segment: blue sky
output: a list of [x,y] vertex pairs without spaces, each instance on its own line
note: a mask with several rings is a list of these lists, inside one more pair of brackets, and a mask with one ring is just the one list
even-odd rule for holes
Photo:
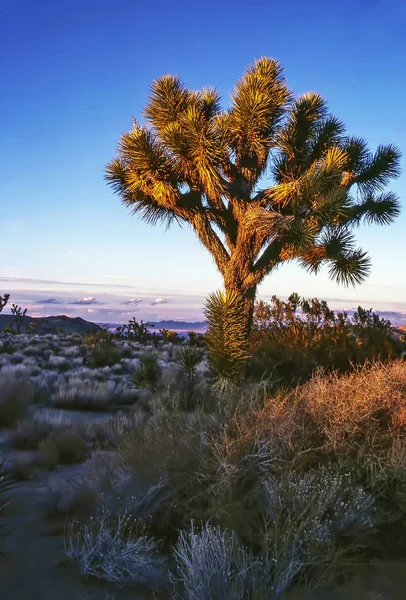
[[[134,315],[140,318],[200,319],[204,295],[222,285],[211,258],[188,229],[151,227],[130,216],[102,179],[105,164],[113,157],[119,135],[131,127],[132,116],[140,117],[152,79],[169,72],[180,75],[190,87],[217,86],[226,102],[236,80],[255,58],[268,54],[283,63],[290,87],[298,94],[312,89],[327,98],[331,111],[344,120],[351,134],[365,136],[373,149],[380,143],[396,143],[406,154],[406,120],[403,113],[406,90],[406,2],[402,0],[360,0],[333,2],[210,0],[200,3],[181,1],[93,0],[0,0],[0,77],[4,87],[0,96],[0,238],[1,242],[0,293],[10,291],[13,301],[27,306],[31,315],[66,313],[100,321],[120,321]],[[373,268],[368,282],[357,288],[344,289],[329,280],[326,273],[311,277],[294,265],[286,265],[262,284],[258,293],[265,298],[274,293],[284,296],[296,291],[303,295],[332,298],[336,307],[366,306],[406,313],[406,283],[403,271],[406,254],[406,209],[393,227],[359,229],[358,242],[371,253]],[[391,187],[405,202],[406,164],[402,158],[403,175]]]

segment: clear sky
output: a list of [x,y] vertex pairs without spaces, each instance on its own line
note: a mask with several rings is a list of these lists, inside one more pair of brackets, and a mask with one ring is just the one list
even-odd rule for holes
[[[202,2],[171,0],[0,0],[0,248],[0,293],[10,291],[12,300],[27,307],[32,315],[59,314],[79,315],[92,320],[120,322],[128,317],[200,320],[204,296],[222,285],[211,258],[189,229],[150,227],[128,213],[103,179],[104,167],[114,154],[119,134],[131,128],[132,116],[140,117],[152,79],[169,72],[180,76],[192,88],[215,85],[227,100],[236,80],[254,59],[267,54],[283,63],[290,87],[297,93],[313,90],[327,98],[331,111],[344,120],[351,134],[364,136],[374,150],[379,143],[396,143],[406,155],[406,0],[277,1],[273,0],[209,0]],[[327,275],[309,276],[296,265],[286,265],[262,284],[259,296],[299,294],[335,299],[334,306],[351,308],[355,304],[406,313],[406,209],[393,227],[359,229],[358,243],[370,251],[374,268],[367,283],[357,288],[345,289],[329,281]],[[392,186],[406,204],[406,162],[402,160],[403,175]]]

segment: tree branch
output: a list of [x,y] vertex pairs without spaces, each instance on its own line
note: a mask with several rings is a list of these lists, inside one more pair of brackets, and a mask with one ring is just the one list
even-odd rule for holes
[[219,271],[223,274],[230,257],[226,249],[220,239],[212,228],[210,221],[204,214],[196,213],[188,218],[189,221],[202,244],[207,248],[212,255]]
[[252,274],[252,280],[254,284],[259,284],[262,279],[280,262],[281,262],[280,253],[283,247],[283,242],[279,238],[272,241],[266,248],[253,267]]

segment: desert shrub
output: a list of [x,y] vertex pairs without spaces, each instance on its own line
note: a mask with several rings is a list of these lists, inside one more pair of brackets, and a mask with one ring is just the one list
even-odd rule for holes
[[271,303],[258,302],[255,309],[254,323],[251,339],[251,352],[254,357],[250,364],[250,373],[256,375],[266,372],[289,382],[308,379],[316,367],[320,366],[332,370],[347,371],[352,365],[361,364],[370,360],[387,360],[399,356],[402,350],[402,344],[394,338],[390,322],[381,318],[370,310],[364,310],[360,306],[351,318],[345,313],[336,313],[328,307],[327,302],[316,299],[306,300],[293,293],[285,302],[273,296]]
[[[9,532],[4,525],[1,518],[3,515],[6,508],[9,503],[9,492],[15,487],[16,483],[16,474],[14,470],[6,467],[4,457],[0,455],[0,537],[5,535]],[[5,557],[5,552],[0,548],[0,558]]]
[[137,531],[137,525],[130,516],[123,512],[113,515],[109,510],[102,508],[93,517],[84,522],[72,521],[68,527],[65,537],[65,552],[68,557],[78,562],[82,575],[91,576],[113,583],[124,584],[139,584],[157,588],[165,575],[165,560],[159,555],[156,542],[151,538]]
[[196,376],[196,368],[200,365],[204,358],[204,351],[198,347],[188,344],[182,348],[178,353],[176,358],[175,363],[179,368],[184,376],[191,379]]
[[92,347],[96,346],[102,342],[108,342],[112,341],[113,337],[112,333],[105,327],[100,330],[91,332],[85,335],[83,338],[84,343],[89,346]]
[[6,339],[5,341],[4,339],[0,345],[0,353],[9,354],[13,354],[15,350],[15,347],[11,340]]
[[[148,484],[147,491],[131,500],[131,509],[134,515],[147,525],[149,533],[161,539],[168,549],[176,542],[180,530],[187,528],[191,520],[233,532],[240,546],[250,548],[251,564],[267,564],[267,570],[258,573],[259,580],[270,589],[282,586],[282,578],[288,586],[300,574],[307,578],[312,575],[311,564],[328,565],[333,562],[338,548],[350,548],[354,539],[358,541],[370,530],[373,522],[373,499],[353,475],[349,475],[337,465],[314,467],[298,473],[289,454],[275,451],[272,439],[245,436],[241,438],[209,418],[196,417],[194,422],[179,415],[161,414],[138,426],[123,436],[118,453],[120,466],[136,481]],[[208,571],[197,574],[202,565],[194,564],[195,577],[207,578],[210,571],[210,557],[206,555]],[[251,577],[244,583],[247,594],[236,597],[251,597],[253,582]],[[216,588],[209,588],[203,597],[216,597]],[[319,580],[323,573],[318,572],[315,578]],[[226,577],[222,584],[227,588]],[[241,583],[237,576],[236,585]],[[286,579],[289,572],[292,579]]]
[[[175,550],[176,569],[171,578],[175,586],[175,597],[187,600],[210,600],[214,598],[221,598],[225,600],[238,599],[246,597],[247,591],[247,582],[251,577],[254,581],[254,569],[258,561],[239,543],[234,531],[229,533],[209,524],[205,525],[200,531],[196,531],[193,522],[190,529],[181,531]],[[269,586],[268,593],[272,590]]]
[[14,430],[9,438],[10,445],[15,448],[21,450],[37,450],[41,447],[41,443],[50,436],[53,432],[59,432],[72,428],[72,423],[71,419],[63,414],[54,415],[50,415],[41,412],[33,415],[30,419],[20,423],[18,428]]
[[205,354],[203,349],[193,345],[187,344],[178,351],[175,361],[174,360],[177,370],[166,390],[168,397],[168,407],[171,405],[181,410],[194,410],[198,408],[207,409],[210,405],[212,399],[211,388],[198,372],[198,368],[204,359]]
[[51,368],[54,368],[60,371],[65,371],[67,370],[72,366],[71,361],[67,358],[63,356],[53,356],[51,355],[48,362],[48,366]]
[[[198,529],[193,525],[180,533],[175,549],[176,568],[171,578],[178,592],[175,596],[186,600],[262,598],[278,598],[294,584],[306,578],[308,584],[312,566],[317,565],[319,571],[317,575],[318,584],[323,578],[320,568],[325,568],[334,558],[336,550],[333,542],[340,531],[347,531],[355,522],[357,529],[369,531],[372,524],[372,499],[360,488],[353,493],[347,484],[342,489],[343,477],[325,470],[324,473],[312,473],[282,483],[278,481],[265,481],[264,486],[268,500],[268,513],[264,515],[264,543],[260,552],[254,552],[240,541],[236,533],[207,523]],[[343,493],[348,497],[343,501]]]
[[108,366],[112,366],[118,363],[122,360],[122,354],[113,341],[102,341],[90,347],[90,351],[84,359],[83,363],[90,368],[94,369]]
[[295,405],[305,410],[309,421],[311,419],[317,428],[318,433],[328,447],[336,451],[347,450],[360,443],[372,449],[382,449],[391,447],[395,438],[403,438],[406,433],[406,370],[403,361],[395,361],[387,364],[371,363],[357,368],[354,372],[342,375],[336,372],[328,375],[319,372],[306,384],[297,388],[292,392],[291,397]]
[[232,435],[243,441],[244,452],[248,452],[254,440],[264,440],[273,447],[273,463],[292,464],[295,470],[304,470],[327,461],[333,461],[349,471],[360,484],[374,496],[377,509],[377,520],[380,526],[406,517],[406,496],[403,491],[406,483],[406,431],[405,422],[406,386],[406,371],[402,360],[384,364],[376,363],[360,366],[353,372],[345,374],[332,373],[328,375],[319,372],[307,383],[291,391],[281,391],[276,395],[265,397],[262,403],[253,403],[245,408],[237,407],[230,420]]
[[176,566],[171,578],[175,588],[175,597],[184,600],[210,600],[217,597],[226,600],[234,600],[246,598],[279,598],[293,583],[303,568],[303,562],[299,561],[293,552],[282,555],[275,552],[271,555],[269,552],[259,556],[254,554],[245,546],[240,543],[236,534],[208,524],[197,531],[193,524],[190,528],[181,532],[175,548],[175,556]]
[[107,449],[116,447],[119,443],[122,436],[134,426],[134,424],[138,419],[137,413],[129,412],[119,412],[107,420],[101,423],[91,423],[83,424],[80,428],[87,442],[95,449]]
[[40,504],[46,519],[51,520],[66,520],[66,518],[85,519],[91,516],[97,510],[100,498],[96,490],[79,479],[68,482],[64,480],[52,483],[45,488]]
[[139,419],[139,413],[135,412],[123,412],[119,411],[108,419],[100,423],[86,423],[82,424],[78,427],[84,438],[90,446],[94,449],[100,450],[116,448],[119,444],[124,434],[132,429]]
[[69,430],[68,429],[52,433],[47,439],[40,444],[40,449],[47,458],[49,457],[50,465],[65,464],[70,464],[82,462],[89,457],[89,448],[81,435],[73,429]]
[[144,352],[139,358],[139,366],[135,368],[130,379],[136,388],[145,388],[151,390],[156,389],[162,374],[162,368],[159,361],[159,355],[155,352]]
[[18,429],[14,431],[10,439],[10,444],[15,448],[21,450],[38,450],[41,442],[49,436],[51,429],[44,424],[26,422],[20,425]]
[[180,342],[180,338],[177,332],[172,330],[165,329],[161,329],[160,328],[159,333],[162,337],[165,343],[178,343]]
[[199,411],[185,413],[160,401],[162,391],[152,394],[150,416],[134,415],[117,424],[117,453],[108,453],[112,463],[97,488],[109,496],[109,510],[116,515],[122,510],[144,528],[145,536],[158,540],[163,552],[172,552],[175,546],[174,597],[187,598],[233,597],[260,598],[276,597],[303,580],[313,584],[324,580],[327,574],[333,580],[342,565],[365,557],[363,548],[390,523],[406,520],[406,438],[405,434],[406,370],[403,360],[389,363],[366,364],[347,374],[317,372],[309,382],[294,389],[270,391],[266,384],[246,383],[232,394],[224,394],[212,414]]
[[9,360],[11,364],[17,364],[15,365],[22,363],[24,359],[24,357],[22,353],[18,351],[15,351],[10,355]]
[[124,337],[143,344],[153,339],[153,336],[150,334],[149,329],[154,327],[154,324],[150,323],[145,323],[142,319],[139,324],[133,317],[131,320],[116,329],[116,333],[118,337]]
[[18,424],[25,416],[29,407],[34,402],[34,390],[32,385],[26,378],[11,374],[0,374],[0,427],[12,427]]
[[65,380],[59,382],[57,391],[52,397],[52,405],[58,408],[67,408],[91,411],[102,411],[106,410],[114,404],[115,396],[115,385],[105,381],[97,382],[78,376],[72,376]]
[[197,345],[195,346],[203,347],[204,345],[204,335],[196,332],[194,331],[189,331],[188,334],[188,343],[192,345]]

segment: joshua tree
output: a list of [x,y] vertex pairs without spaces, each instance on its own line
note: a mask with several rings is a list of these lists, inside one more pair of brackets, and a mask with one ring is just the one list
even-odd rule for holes
[[23,309],[19,306],[15,304],[12,304],[12,306],[11,311],[14,317],[14,321],[16,325],[17,331],[17,333],[21,333],[21,329],[25,319],[27,311],[27,309]]
[[169,226],[173,221],[190,224],[199,239],[212,255],[223,278],[226,292],[236,292],[244,302],[245,332],[250,329],[257,286],[282,263],[296,259],[304,268],[316,274],[325,262],[332,278],[345,285],[361,283],[368,275],[370,264],[368,254],[356,246],[352,230],[362,223],[390,224],[399,212],[399,203],[395,193],[384,191],[390,179],[399,175],[400,151],[393,145],[380,145],[373,154],[363,139],[347,135],[343,123],[329,113],[323,97],[313,92],[295,98],[287,86],[282,67],[274,59],[262,58],[252,65],[237,83],[228,109],[221,110],[219,93],[213,89],[193,91],[186,88],[176,76],[168,75],[154,81],[144,113],[145,126],[134,120],[132,129],[121,136],[117,158],[109,163],[106,169],[107,179],[124,204],[152,225],[162,220]]
[[7,304],[10,297],[10,294],[5,293],[4,296],[0,296],[0,313],[1,313],[3,309]]

